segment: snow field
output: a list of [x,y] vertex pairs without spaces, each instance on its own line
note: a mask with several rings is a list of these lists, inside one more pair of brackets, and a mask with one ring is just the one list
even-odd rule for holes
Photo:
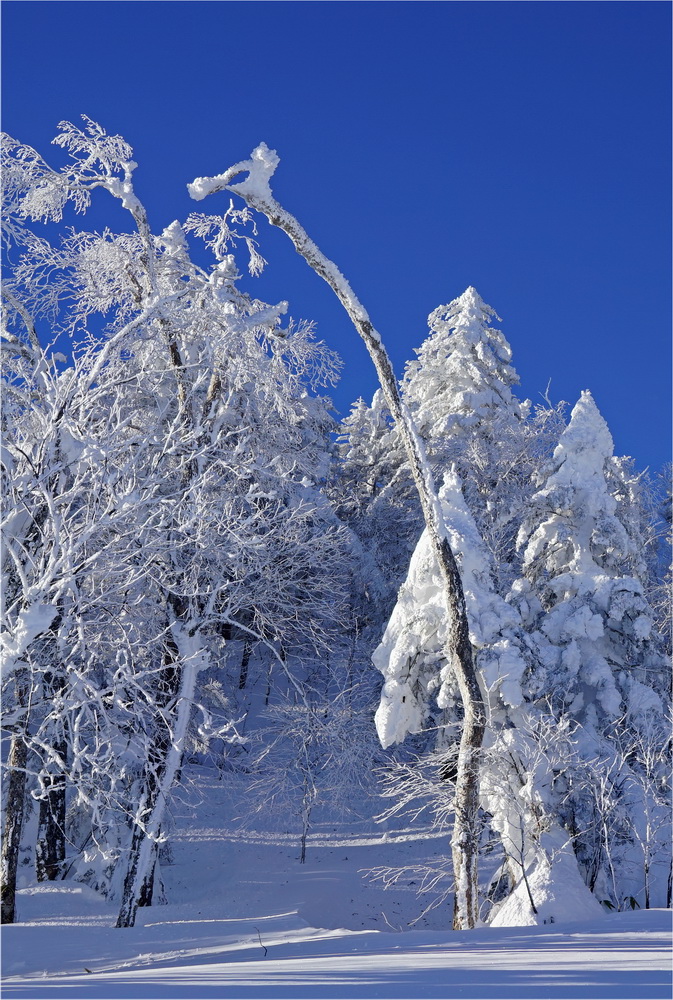
[[577,921],[534,928],[480,928],[472,932],[450,932],[450,908],[437,908],[409,929],[425,904],[408,885],[385,892],[379,883],[363,880],[361,869],[383,864],[397,865],[436,858],[448,849],[443,838],[426,838],[421,828],[384,831],[365,821],[318,827],[309,835],[306,865],[299,865],[299,837],[285,831],[242,829],[234,820],[233,800],[226,783],[208,778],[173,808],[175,828],[169,858],[161,868],[170,904],[140,910],[136,928],[115,930],[116,909],[87,887],[71,882],[27,885],[19,891],[19,923],[3,928],[4,997],[25,1000],[132,1000],[236,998],[407,998],[614,998],[662,998],[670,996],[670,911],[657,910],[610,914],[589,923],[578,910]]

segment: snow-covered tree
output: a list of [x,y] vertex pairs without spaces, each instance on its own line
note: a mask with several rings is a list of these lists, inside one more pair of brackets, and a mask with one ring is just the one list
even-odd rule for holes
[[[534,480],[541,465],[551,454],[563,426],[562,409],[546,404],[531,410],[531,404],[519,402],[511,389],[519,382],[511,361],[511,349],[502,332],[492,324],[498,317],[472,286],[452,302],[433,311],[428,318],[430,335],[416,352],[418,359],[408,363],[400,386],[402,395],[415,419],[436,477],[440,480],[453,464],[460,474],[465,499],[492,558],[496,589],[504,596],[518,573],[518,559],[515,545],[521,511],[535,487]],[[402,581],[421,527],[417,501],[410,489],[411,479],[398,434],[376,395],[369,409],[360,402],[344,424],[339,475],[350,482],[362,472],[364,482],[387,483],[372,497],[361,483],[357,493],[361,523],[355,526],[373,546],[381,536],[381,552],[374,552],[376,566],[384,566],[391,580],[391,595]],[[404,542],[393,551],[390,542],[392,532]]]
[[[3,491],[0,633],[4,706],[5,832],[2,851],[3,921],[12,921],[25,816],[34,808],[31,851],[38,879],[60,879],[67,869],[119,904],[118,926],[132,926],[137,909],[161,895],[158,846],[167,838],[170,798],[190,748],[240,744],[239,722],[250,707],[267,713],[250,811],[299,795],[305,847],[311,810],[322,794],[339,800],[375,753],[361,736],[370,713],[360,678],[389,617],[375,660],[385,680],[376,722],[385,746],[432,727],[439,735],[422,775],[436,767],[442,817],[451,816],[456,928],[474,926],[478,916],[477,851],[486,832],[500,840],[487,881],[488,918],[500,923],[557,918],[572,899],[659,902],[667,846],[666,667],[658,618],[663,620],[654,509],[644,480],[625,459],[613,459],[611,437],[589,394],[584,393],[565,429],[561,408],[518,403],[509,345],[494,324],[495,314],[472,289],[430,314],[430,335],[399,386],[378,334],[346,281],[274,199],[268,184],[278,158],[264,146],[221,176],[190,185],[196,199],[223,189],[241,197],[286,231],[312,268],[332,286],[367,345],[382,383],[370,406],[358,400],[336,443],[331,403],[319,393],[336,378],[340,362],[303,324],[284,323],[287,304],[267,305],[242,291],[235,248],[246,246],[253,275],[262,267],[252,215],[229,202],[220,216],[195,213],[155,235],[132,183],[136,168],[129,145],[87,118],[82,129],[64,122],[55,142],[70,155],[66,166],[54,169],[34,149],[3,137],[4,244],[10,248],[3,291],[2,371]],[[72,211],[85,212],[99,188],[128,212],[129,232],[89,232],[65,226]]]
[[497,576],[506,576],[499,589],[506,590],[507,567],[515,560],[516,517],[529,486],[532,472],[529,438],[526,434],[526,421],[531,404],[519,402],[511,390],[520,380],[511,363],[512,351],[504,335],[492,324],[500,318],[483,300],[475,288],[470,288],[447,305],[436,308],[427,319],[431,334],[416,352],[417,359],[407,364],[402,384],[403,395],[417,423],[429,456],[440,478],[453,463],[461,475],[465,498],[475,518],[482,537],[492,553]]
[[519,545],[523,552],[524,577],[514,586],[513,597],[530,626],[538,663],[531,694],[549,696],[557,707],[564,706],[585,725],[600,726],[619,717],[625,711],[634,719],[662,705],[656,691],[665,679],[662,661],[650,640],[652,623],[640,580],[623,572],[624,565],[636,560],[634,541],[616,515],[616,502],[606,482],[606,464],[612,455],[612,437],[589,392],[584,392],[573,410],[569,424],[554,453],[552,468],[543,487],[533,497],[519,534]]
[[464,293],[447,305],[437,307],[427,319],[431,334],[416,352],[417,360],[407,363],[403,381],[403,391],[431,457],[456,462],[460,449],[456,447],[456,439],[469,437],[474,428],[480,427],[484,436],[496,442],[499,429],[505,424],[514,424],[521,419],[522,408],[510,389],[520,381],[511,363],[512,351],[503,334],[490,324],[499,318],[493,309],[484,302],[475,288],[469,287]]
[[[637,563],[636,541],[616,516],[617,504],[606,477],[614,471],[611,436],[589,393],[584,393],[559,441],[546,479],[529,504],[519,536],[526,576],[517,581],[507,603],[497,594],[491,558],[464,500],[457,471],[448,476],[442,491],[443,513],[464,581],[472,643],[490,715],[480,782],[481,803],[507,858],[509,895],[492,912],[494,922],[527,922],[562,915],[567,899],[587,894],[584,883],[615,905],[639,892],[631,873],[640,850],[645,901],[653,898],[651,854],[657,854],[666,827],[659,771],[655,779],[652,761],[665,758],[664,726],[667,673],[640,580],[623,572]],[[442,630],[446,627],[435,563],[425,538],[421,538],[382,642],[372,657],[385,680],[377,716],[378,732],[385,747],[427,727],[438,728],[449,762],[459,724],[451,666],[443,656]],[[647,766],[636,764],[637,752],[624,752],[622,746],[647,747]],[[657,899],[664,899],[660,876]]]
[[[46,821],[57,812],[62,835],[65,786],[90,815],[94,841],[109,863],[122,851],[127,863],[120,894],[119,927],[133,924],[137,907],[150,902],[168,798],[180,770],[201,676],[213,670],[227,640],[244,636],[263,646],[283,671],[293,650],[321,648],[339,621],[347,583],[346,534],[316,486],[328,471],[330,406],[308,391],[333,379],[337,361],[303,326],[280,328],[286,304],[269,307],[238,291],[236,265],[228,250],[237,237],[231,226],[246,223],[247,213],[230,211],[217,220],[195,216],[155,237],[133,189],[131,151],[125,142],[87,120],[83,131],[65,122],[57,141],[71,152],[71,163],[61,171],[50,169],[33,151],[7,139],[9,197],[22,253],[11,283],[7,319],[10,361],[6,381],[13,389],[5,465],[13,497],[3,526],[4,557],[10,577],[3,623],[5,666],[18,677],[12,736],[35,755],[39,780],[32,793],[47,803],[42,843],[54,846]],[[30,221],[46,218],[58,222],[68,200],[83,210],[97,186],[121,200],[136,228],[131,234],[69,232],[56,248],[30,233]],[[40,350],[34,317],[46,317],[79,338],[72,364],[61,370]],[[207,239],[216,255],[209,272],[191,262],[185,235],[190,230]],[[101,339],[86,334],[90,315],[102,315],[107,325]],[[24,677],[33,695],[29,720],[22,712]],[[25,773],[25,761],[10,753],[11,774]],[[54,862],[38,851],[38,863],[47,874]],[[254,271],[260,264],[252,240],[247,239]]]
[[644,594],[653,611],[655,632],[653,640],[658,636],[662,649],[670,651],[670,588],[666,580],[670,562],[671,545],[670,532],[670,499],[671,483],[670,470],[665,469],[657,476],[650,475],[649,471],[638,472],[631,456],[612,457],[606,465],[606,480],[611,494],[616,501],[616,515],[627,531],[631,544],[622,571],[626,575],[634,576],[642,583]]
[[381,389],[375,393],[370,407],[361,399],[355,403],[349,416],[341,423],[338,441],[339,456],[334,466],[331,494],[334,498],[340,515],[357,535],[367,556],[368,592],[379,632],[373,641],[378,642],[380,631],[392,608],[399,585],[405,574],[412,553],[422,528],[422,516],[417,494],[399,434],[396,429]]
[[[491,558],[464,500],[456,469],[447,475],[441,495],[444,516],[452,546],[457,553],[465,588],[472,646],[488,712],[488,722],[480,773],[480,802],[491,828],[499,839],[508,879],[508,890],[516,900],[522,890],[535,917],[541,920],[563,912],[558,890],[551,889],[561,877],[567,889],[572,884],[575,898],[584,888],[554,808],[552,788],[555,761],[552,757],[553,740],[542,746],[543,715],[526,701],[521,684],[532,666],[517,610],[495,592]],[[385,679],[375,722],[384,748],[428,726],[437,730],[438,751],[433,754],[440,778],[445,778],[443,813],[449,813],[460,719],[460,710],[452,664],[443,654],[443,631],[447,628],[437,570],[426,537],[422,536],[412,559],[408,575],[382,641],[372,657]],[[441,782],[436,794],[443,795]]]
[[358,399],[340,426],[339,449],[343,465],[342,481],[351,487],[348,496],[356,514],[371,500],[390,487],[391,483],[404,459],[391,417],[380,388],[375,393],[370,407],[362,398]]
[[[529,700],[548,705],[556,719],[567,717],[579,725],[576,735],[581,757],[609,760],[625,739],[638,739],[656,717],[664,718],[668,694],[668,668],[653,630],[652,614],[640,580],[624,571],[639,564],[634,539],[617,517],[617,502],[608,487],[613,445],[610,433],[589,392],[583,392],[558,443],[545,484],[533,497],[518,536],[523,555],[524,576],[514,584],[511,599],[522,615],[533,665],[523,682]],[[576,832],[575,844],[578,856],[585,859],[590,850],[581,834],[595,823],[587,811],[594,807],[569,795],[566,824]],[[614,771],[614,785],[625,780],[624,770]],[[605,884],[599,888],[609,897],[609,886]]]

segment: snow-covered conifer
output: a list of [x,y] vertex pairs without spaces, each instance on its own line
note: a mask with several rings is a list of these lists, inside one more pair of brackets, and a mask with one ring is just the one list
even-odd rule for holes
[[521,418],[521,406],[510,389],[520,381],[511,363],[512,350],[503,334],[490,324],[499,318],[493,309],[484,302],[475,288],[469,287],[464,293],[447,305],[437,307],[428,318],[431,334],[416,352],[418,359],[407,364],[403,381],[404,396],[414,415],[431,457],[457,461],[455,440],[470,435],[474,427],[480,427],[482,432],[496,440],[498,429],[504,422],[511,422]]
[[[452,712],[455,726],[460,721],[455,712],[458,701],[452,664],[446,661],[443,652],[444,631],[448,626],[437,567],[424,532],[413,555],[406,581],[400,589],[398,600],[381,642],[373,654],[374,665],[384,674],[384,685],[375,720],[382,744],[386,747],[421,729],[430,715],[432,704]],[[518,617],[516,610],[495,593],[492,581],[490,560],[473,518],[465,503],[457,470],[453,469],[446,476],[440,495],[447,531],[456,552],[464,582],[470,627],[470,639],[477,656],[483,687],[507,705],[519,705],[522,699],[520,683],[525,667],[515,633]]]
[[505,593],[512,578],[518,513],[529,490],[534,466],[530,435],[526,433],[530,403],[520,403],[511,389],[520,381],[511,363],[512,353],[506,338],[492,323],[500,318],[483,300],[475,288],[471,287],[448,305],[437,307],[428,318],[430,335],[416,352],[417,359],[407,364],[402,384],[403,394],[418,425],[430,458],[441,476],[453,462],[461,475],[465,499],[474,517],[483,540],[491,552],[498,591]]
[[[567,717],[577,724],[578,751],[585,761],[596,756],[609,761],[628,732],[633,736],[651,728],[652,718],[665,716],[669,673],[652,628],[652,614],[640,579],[623,571],[639,564],[634,540],[617,515],[617,502],[608,487],[613,445],[611,435],[589,392],[583,392],[559,441],[544,485],[533,497],[519,534],[524,574],[513,586],[510,601],[519,608],[527,631],[532,665],[523,682],[525,694],[532,702],[548,706],[556,719]],[[591,826],[586,803],[576,802],[576,815],[567,818],[567,824],[578,831]],[[575,841],[579,857],[586,857],[588,849],[581,836]],[[615,772],[615,783],[625,777],[622,770]]]
[[340,515],[358,536],[367,555],[370,578],[367,589],[374,601],[378,625],[382,629],[393,605],[399,584],[404,577],[422,526],[421,510],[400,437],[396,429],[380,388],[375,393],[370,407],[361,399],[355,403],[350,414],[340,425],[339,460],[335,463],[332,492]]
[[[473,650],[489,714],[480,773],[480,802],[499,841],[511,899],[502,920],[533,923],[564,916],[563,885],[573,888],[573,899],[585,892],[588,906],[594,905],[582,882],[568,839],[561,829],[553,787],[556,758],[553,739],[543,744],[539,734],[550,729],[541,712],[526,702],[522,682],[532,666],[517,610],[495,592],[490,556],[464,500],[457,471],[448,473],[440,495],[448,533],[457,555],[464,582]],[[444,760],[439,764],[440,777],[450,777],[460,723],[460,712],[452,666],[443,656],[443,631],[447,625],[438,575],[427,541],[423,535],[412,559],[408,575],[382,641],[372,657],[385,679],[375,723],[384,747],[428,726],[438,727],[438,745],[444,748]],[[505,906],[501,901],[492,918]]]
[[650,641],[652,622],[642,585],[636,577],[622,574],[625,563],[636,560],[635,544],[616,514],[616,502],[606,482],[606,466],[612,455],[612,438],[589,392],[584,392],[573,410],[569,424],[554,453],[552,467],[543,488],[534,495],[519,534],[519,545],[523,552],[524,577],[514,586],[512,599],[521,607],[527,625],[532,626],[538,661],[530,692],[534,697],[543,692],[559,707],[563,704],[573,717],[593,726],[613,721],[625,712],[636,717],[661,704],[654,692],[662,681],[661,662]]

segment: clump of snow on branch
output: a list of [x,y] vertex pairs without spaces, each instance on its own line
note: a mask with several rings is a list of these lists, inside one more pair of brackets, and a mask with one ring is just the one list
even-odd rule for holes
[[[412,557],[409,572],[381,642],[372,656],[373,664],[384,674],[384,685],[376,718],[377,731],[384,747],[403,740],[406,734],[421,731],[432,698],[442,709],[456,700],[453,663],[446,663],[443,654],[447,615],[440,575],[425,532]],[[493,591],[489,560],[473,519],[465,504],[458,475],[453,469],[446,475],[440,498],[447,535],[457,558],[463,582],[471,639],[485,686],[496,691],[507,704],[518,705],[522,699],[520,681],[526,666],[513,631],[519,622],[517,612]]]

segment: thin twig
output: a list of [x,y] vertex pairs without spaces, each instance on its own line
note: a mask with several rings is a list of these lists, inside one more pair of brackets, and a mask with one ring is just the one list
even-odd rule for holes
[[258,934],[258,937],[260,945],[263,948],[264,952],[264,957],[266,957],[268,953],[268,949],[263,945],[261,937],[261,933],[257,927],[254,927]]

